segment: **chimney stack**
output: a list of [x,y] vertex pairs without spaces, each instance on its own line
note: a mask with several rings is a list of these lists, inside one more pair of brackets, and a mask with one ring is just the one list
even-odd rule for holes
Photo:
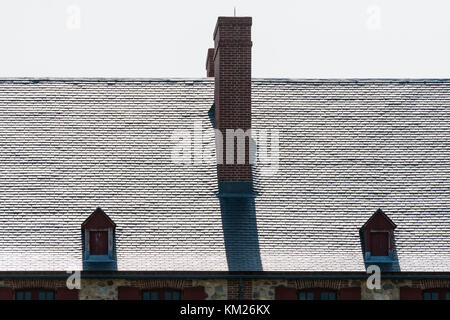
[[214,58],[215,50],[214,48],[210,48],[209,50],[208,48],[208,53],[206,63],[207,77],[214,77]]
[[[236,139],[234,145],[234,150],[227,150],[227,129],[236,130],[240,129],[246,132],[251,129],[251,54],[252,46],[251,35],[252,17],[219,17],[217,23],[214,34],[215,49],[208,49],[207,70],[209,76],[215,76],[215,115],[216,127],[223,135],[223,165],[219,158],[218,171],[219,188],[224,185],[242,185],[242,183],[251,185],[251,168],[249,156],[250,137],[245,137],[245,162],[238,160]],[[234,161],[227,160],[227,153],[234,157]]]

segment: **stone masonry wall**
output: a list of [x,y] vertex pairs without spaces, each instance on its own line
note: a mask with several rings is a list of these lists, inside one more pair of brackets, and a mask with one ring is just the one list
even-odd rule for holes
[[[124,279],[82,279],[81,281],[80,300],[117,300],[118,292],[117,288],[120,286],[134,286],[131,281]],[[205,286],[206,300],[227,300],[227,284],[226,280],[216,279],[195,279],[191,282],[193,286]]]
[[[365,280],[344,280],[344,285],[351,287],[361,287],[361,300],[400,300],[400,287],[405,286],[416,286],[411,280],[401,280],[381,279],[381,289],[377,290],[376,289],[372,290],[368,289]],[[267,279],[255,279],[252,284],[253,288],[253,299],[258,300],[273,300],[275,297],[275,287],[280,286],[295,286],[295,281],[283,279],[265,280]]]
[[[436,280],[427,280],[428,282],[421,280],[409,280],[381,279],[381,289],[377,290],[372,290],[368,289],[365,280],[340,280],[339,285],[350,287],[361,287],[361,296],[362,300],[400,300],[400,287],[406,286],[409,287],[450,287],[450,282],[446,279],[444,284]],[[118,286],[135,286],[140,284],[142,288],[146,286],[146,280],[112,279],[100,279],[82,278],[79,300],[116,300],[118,297]],[[205,286],[206,300],[225,300],[229,299],[233,300],[238,299],[239,284],[239,280],[235,279],[195,279],[191,280],[182,280],[185,286]],[[244,279],[242,291],[243,299],[266,300],[271,300],[275,298],[275,287],[280,286],[296,287],[297,283],[295,279]],[[31,288],[35,287],[48,288],[55,288],[65,286],[65,281],[60,279],[14,279],[4,278],[0,280],[0,287],[23,288]]]

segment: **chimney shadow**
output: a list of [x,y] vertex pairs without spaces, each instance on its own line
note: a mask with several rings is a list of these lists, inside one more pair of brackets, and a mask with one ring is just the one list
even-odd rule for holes
[[[220,181],[219,183],[219,190],[218,196],[220,203],[221,215],[227,261],[229,271],[262,271],[257,223],[256,219],[255,200],[256,194],[252,192],[246,193],[245,192],[233,194],[227,193]],[[253,183],[249,182],[252,188]]]
[[[262,271],[257,223],[256,217],[255,198],[258,194],[254,191],[253,176],[252,172],[250,181],[242,182],[224,182],[218,181],[218,186],[219,192],[216,194],[219,200],[220,204],[221,215],[228,270],[232,272],[241,271]],[[214,103],[208,113],[212,128],[216,129],[215,108]]]

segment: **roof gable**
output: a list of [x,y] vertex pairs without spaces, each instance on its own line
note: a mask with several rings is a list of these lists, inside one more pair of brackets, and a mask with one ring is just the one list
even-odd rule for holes
[[397,227],[395,223],[379,208],[367,221],[361,228],[361,230],[368,229],[394,229]]
[[115,228],[115,224],[104,212],[99,206],[82,224],[82,228],[94,229],[107,228]]

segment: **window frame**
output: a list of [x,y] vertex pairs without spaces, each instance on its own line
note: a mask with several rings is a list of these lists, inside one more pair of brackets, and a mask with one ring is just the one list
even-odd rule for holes
[[[183,290],[178,289],[174,288],[149,288],[147,289],[142,289],[141,292],[141,299],[144,300],[155,300],[153,301],[160,300],[182,300],[183,296]],[[178,294],[178,299],[166,299],[166,294],[169,293],[173,296],[174,292]],[[159,297],[156,299],[151,299],[151,297],[152,293],[156,293]],[[149,299],[144,299],[144,295],[148,293],[149,295]]]
[[[301,289],[297,290],[297,300],[304,301],[312,301],[316,300],[323,301],[333,301],[338,300],[338,290],[333,289],[329,288],[303,288],[305,289]],[[323,294],[328,294],[329,297],[330,293],[334,294],[334,299],[322,299]],[[300,299],[300,294],[304,293],[306,299]],[[309,295],[312,294],[312,299],[308,299]]]
[[[113,261],[113,250],[114,228],[84,228],[85,236],[84,242],[85,250],[85,260],[89,261],[108,262]],[[108,250],[107,254],[91,254],[90,241],[90,232],[104,232],[108,232]]]
[[[422,296],[423,300],[429,301],[444,300],[450,301],[450,288],[429,288],[431,289],[426,289],[422,290]],[[425,299],[425,295],[428,295],[426,294],[430,294],[430,299]],[[433,294],[437,294],[438,295],[437,299],[433,299]],[[447,298],[448,296],[448,300]]]
[[[393,233],[389,230],[384,229],[380,230],[374,229],[370,229],[368,233],[369,233],[370,241],[369,252],[371,253],[371,257],[387,257],[392,250],[391,245],[392,241],[391,237],[392,237],[391,233]],[[374,235],[377,234],[386,234],[387,236],[387,255],[381,255],[383,256],[375,255],[372,252],[374,240]]]
[[[14,293],[14,299],[17,300],[21,301],[22,300],[56,300],[56,294],[55,290],[42,288],[22,288],[20,289],[16,289]],[[46,298],[44,299],[39,299],[39,294],[44,293],[46,294]],[[24,294],[29,293],[30,293],[30,299],[26,299]],[[18,295],[22,293],[24,296],[22,299],[18,299]],[[47,296],[50,292],[52,294],[52,298],[50,299]]]

